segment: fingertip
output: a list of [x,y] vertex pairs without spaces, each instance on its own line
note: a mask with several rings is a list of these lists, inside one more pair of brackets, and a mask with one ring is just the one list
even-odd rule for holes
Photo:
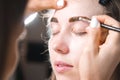
[[57,5],[57,9],[60,9],[64,7],[65,5],[65,1],[63,0],[58,0],[56,4]]
[[96,16],[93,16],[90,23],[89,27],[86,28],[86,29],[88,33],[93,35],[94,34],[98,32],[100,28],[100,23],[97,19]]
[[99,27],[100,22],[99,22],[95,16],[93,16],[91,20],[90,27],[94,28]]
[[58,0],[57,2],[57,6],[60,7],[64,6],[64,0]]
[[89,36],[91,40],[95,41],[95,40],[99,41],[95,38],[98,38],[100,35],[100,31],[101,27],[100,29],[100,23],[94,15],[91,20],[90,26],[86,28],[86,32],[87,31]]

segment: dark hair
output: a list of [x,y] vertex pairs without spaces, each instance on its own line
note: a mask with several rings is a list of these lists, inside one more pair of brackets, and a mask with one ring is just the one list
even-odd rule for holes
[[99,3],[104,6],[108,4],[111,0],[99,0]]
[[120,21],[120,0],[111,0],[109,3],[109,4],[104,5],[107,11],[108,11],[108,15],[119,21]]
[[0,80],[3,80],[3,75],[6,62],[6,56],[8,55],[7,51],[9,44],[9,38],[11,31],[13,31],[18,23],[20,23],[20,21],[22,18],[24,12],[25,6],[27,2],[27,0],[2,0],[0,3],[0,11],[1,9],[0,14]]

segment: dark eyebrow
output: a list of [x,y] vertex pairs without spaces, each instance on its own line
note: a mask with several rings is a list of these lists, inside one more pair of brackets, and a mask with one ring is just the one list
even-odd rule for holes
[[82,21],[84,21],[89,20],[87,21],[91,20],[87,17],[81,16],[74,16],[76,17],[71,17],[69,20],[69,22]]
[[50,21],[50,22],[54,22],[58,23],[58,21],[56,17],[52,17]]
[[[83,16],[75,16],[70,18],[69,17],[69,22],[82,21],[88,21],[88,23],[91,19],[87,17]],[[50,22],[54,22],[58,23],[58,19],[56,17],[52,17],[50,21]]]

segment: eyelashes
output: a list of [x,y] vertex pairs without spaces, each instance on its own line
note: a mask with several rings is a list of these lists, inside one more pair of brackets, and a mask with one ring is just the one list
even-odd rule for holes
[[71,32],[78,36],[82,36],[86,34],[87,33],[85,29],[87,28],[83,26],[81,27],[83,28],[79,28],[79,26],[74,28],[73,28]]
[[[63,26],[65,27],[69,27],[71,28],[67,28],[65,29],[70,31],[67,31],[78,36],[81,36],[86,34],[86,28],[90,25],[88,23],[82,22],[75,22],[73,25],[69,26]],[[49,27],[51,34],[52,36],[53,34],[53,36],[58,34],[62,31],[61,30],[62,27],[58,25],[60,24],[52,22],[51,23]]]
[[80,32],[78,33],[74,33],[78,36],[83,36],[87,34],[87,32]]
[[[83,36],[87,34],[87,32],[78,32],[72,31],[71,33],[76,35],[77,36]],[[55,36],[56,35],[60,33],[61,32],[57,32],[51,31],[51,35]]]
[[48,30],[50,35],[57,35],[55,34],[59,33],[60,29],[57,25],[57,24],[52,22],[52,24],[51,22],[48,26]]
[[[83,30],[78,29],[76,28],[77,29],[74,28],[70,30],[69,29],[68,34],[72,34],[78,36],[83,36],[88,33],[86,31],[85,29]],[[55,28],[55,25],[53,29],[53,25],[52,28],[49,29],[50,33],[51,36],[55,36],[59,34],[60,32],[61,34],[61,29]]]

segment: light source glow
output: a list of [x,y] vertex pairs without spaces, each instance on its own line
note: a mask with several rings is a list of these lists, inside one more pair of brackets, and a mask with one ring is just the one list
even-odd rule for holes
[[34,13],[25,19],[24,24],[27,25],[35,19],[38,13],[36,12]]

